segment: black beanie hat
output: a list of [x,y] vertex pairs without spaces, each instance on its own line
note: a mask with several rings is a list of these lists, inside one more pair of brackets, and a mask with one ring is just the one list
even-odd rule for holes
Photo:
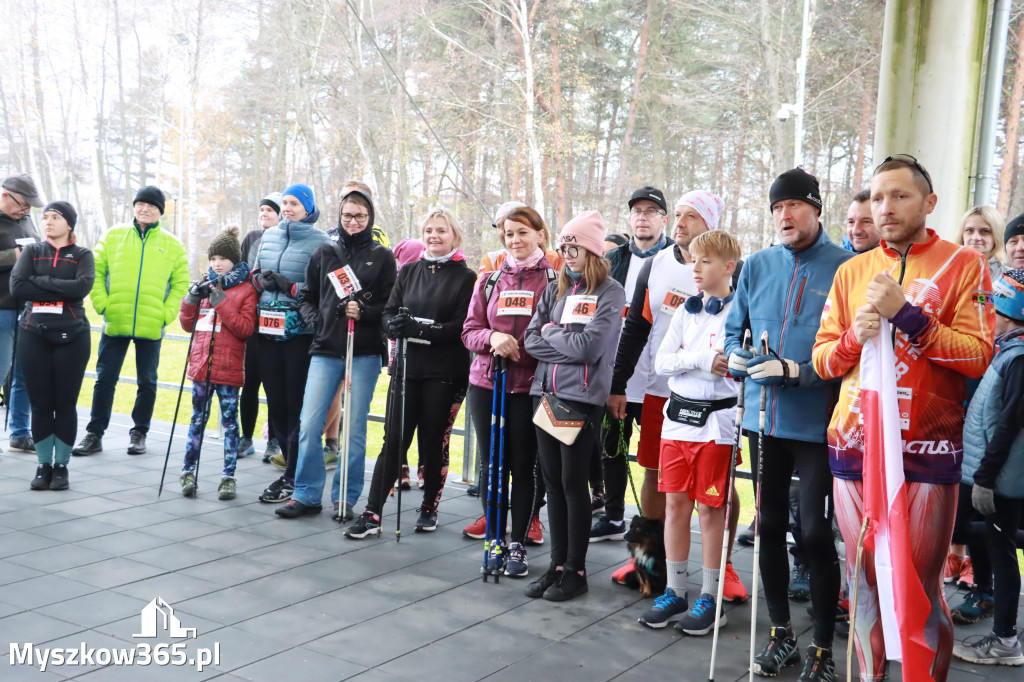
[[796,199],[809,204],[821,211],[822,203],[818,181],[814,176],[808,173],[801,167],[798,167],[793,169],[785,171],[776,178],[769,191],[769,211],[777,202],[788,199]]
[[69,225],[71,230],[74,230],[77,222],[77,213],[73,206],[69,203],[64,201],[56,201],[48,203],[43,210],[44,214],[49,211],[55,212],[62,216]]
[[163,216],[165,208],[165,199],[162,190],[155,186],[145,186],[139,189],[133,201],[133,204],[141,201],[157,207]]
[[210,243],[208,249],[208,257],[211,258],[216,255],[227,259],[236,265],[242,261],[241,249],[236,235],[227,229],[217,234]]
[[1004,235],[1004,246],[1012,237],[1024,235],[1024,214],[1022,214],[1013,219],[1006,225]]

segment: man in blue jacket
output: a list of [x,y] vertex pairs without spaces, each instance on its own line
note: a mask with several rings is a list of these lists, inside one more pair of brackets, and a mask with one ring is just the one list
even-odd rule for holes
[[[831,479],[826,434],[838,384],[825,382],[813,371],[811,353],[823,308],[837,267],[854,255],[829,241],[819,221],[822,204],[817,179],[799,167],[780,174],[769,191],[770,208],[780,243],[751,255],[743,268],[726,326],[725,350],[732,376],[752,379],[745,384],[748,409],[742,424],[751,442],[751,465],[756,473],[759,456],[764,456],[760,497],[760,523],[761,545],[759,563],[772,628],[769,641],[755,658],[754,673],[775,677],[783,667],[800,662],[795,632],[791,626],[787,591],[789,567],[786,543],[789,511],[789,488],[794,469],[799,470],[801,535],[810,572],[813,636],[801,679],[828,682],[835,679],[831,649],[840,584],[838,559],[832,533]],[[772,354],[755,356],[741,347],[744,330],[749,328],[756,343],[766,331]],[[763,453],[757,452],[758,406],[762,387],[768,388]]]

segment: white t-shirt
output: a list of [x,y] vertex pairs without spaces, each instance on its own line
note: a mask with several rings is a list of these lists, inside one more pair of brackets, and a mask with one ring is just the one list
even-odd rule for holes
[[[647,353],[642,354],[626,387],[627,402],[639,403],[643,402],[648,376],[651,369],[650,358]],[[633,298],[640,270],[647,260],[639,257],[631,252],[629,266],[624,284],[626,299],[626,307],[623,312],[623,324],[630,304]]]
[[[738,396],[740,383],[733,379],[712,374],[711,369],[716,353],[714,349],[724,343],[726,318],[732,301],[714,316],[702,309],[694,315],[681,306],[674,315],[656,355],[655,368],[658,373],[669,377],[668,385],[671,392],[692,400],[716,400]],[[662,439],[702,443],[713,442],[729,445],[733,443],[736,413],[736,406],[712,412],[703,427],[679,423],[666,417],[663,424]]]
[[697,287],[693,280],[693,265],[679,262],[674,252],[676,247],[672,244],[654,256],[647,284],[652,326],[648,342],[643,351],[643,356],[649,369],[648,378],[645,390],[647,394],[662,397],[669,397],[668,377],[659,375],[654,369],[655,357],[668,330],[676,310],[682,307],[686,299],[698,293]]

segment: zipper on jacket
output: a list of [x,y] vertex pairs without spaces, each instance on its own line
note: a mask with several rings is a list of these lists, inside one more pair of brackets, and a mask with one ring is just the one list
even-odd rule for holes
[[[134,338],[137,325],[137,313],[142,272],[143,272],[144,258],[146,243],[153,226],[146,230],[145,235],[140,237],[142,246],[141,250],[139,270],[136,288],[136,292],[133,313],[133,318],[132,335]],[[133,228],[136,233],[139,231],[133,226]]]
[[[901,253],[897,249],[897,253],[900,253],[900,269],[898,280],[897,280],[902,289],[902,286],[906,271],[907,259],[909,252],[913,245],[907,247],[906,253]],[[891,341],[894,351],[896,347],[897,328],[894,324],[891,333]]]
[[[789,300],[792,294],[793,287],[796,281],[799,267],[799,256],[794,254],[794,258],[796,265],[787,298],[786,312],[782,322],[777,352],[782,353],[782,346],[789,315]],[[773,436],[775,432],[776,420],[775,410],[776,404],[775,396],[778,388],[774,386],[770,392],[771,409],[770,411],[772,420],[771,427],[767,435]],[[794,315],[799,312],[800,299],[806,279],[806,275],[800,288],[794,312]]]
[[[518,328],[519,316],[515,315],[513,322],[513,337],[518,339]],[[520,269],[519,276],[519,289],[522,290],[523,286],[523,269]],[[515,389],[514,376],[513,379],[511,393],[515,394]],[[514,371],[516,363],[512,362],[511,365],[511,371]],[[499,292],[499,306],[500,304],[500,290]],[[525,347],[520,351],[525,352]]]
[[800,310],[800,306],[802,301],[802,294],[807,280],[807,276],[804,276],[801,282],[800,288],[799,288],[795,306],[794,315],[798,315]]

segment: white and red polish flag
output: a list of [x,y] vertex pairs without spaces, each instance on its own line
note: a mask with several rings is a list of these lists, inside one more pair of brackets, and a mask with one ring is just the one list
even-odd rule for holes
[[930,670],[935,653],[924,640],[924,628],[930,612],[930,604],[913,564],[907,487],[904,475],[896,374],[890,324],[882,319],[880,334],[863,346],[860,365],[860,404],[864,430],[863,493],[864,513],[869,525],[864,544],[866,549],[873,552],[879,604],[887,659],[901,661],[904,681],[931,680]]

